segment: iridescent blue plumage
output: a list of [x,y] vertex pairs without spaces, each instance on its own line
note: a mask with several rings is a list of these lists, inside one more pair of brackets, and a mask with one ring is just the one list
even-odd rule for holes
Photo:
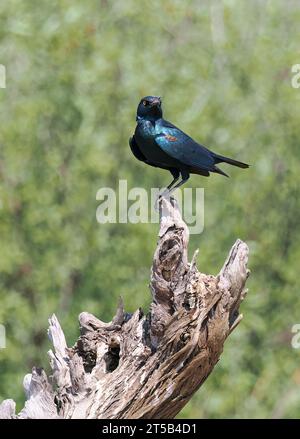
[[[137,126],[134,135],[129,141],[131,149],[136,158],[151,166],[162,168],[170,171],[174,179],[167,189],[171,192],[188,180],[190,174],[197,174],[205,176],[209,176],[211,171],[217,173],[227,176],[216,164],[223,162],[242,168],[248,168],[247,164],[216,154],[193,140],[193,139],[171,123],[162,118],[161,100],[159,97],[147,96],[141,100],[137,110]],[[182,179],[178,184],[174,186],[178,179],[181,173]]]

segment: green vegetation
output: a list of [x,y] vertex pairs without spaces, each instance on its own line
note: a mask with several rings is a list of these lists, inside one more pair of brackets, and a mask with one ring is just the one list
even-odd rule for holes
[[199,268],[206,273],[217,273],[237,236],[249,243],[251,276],[248,285],[250,292],[241,309],[245,318],[226,343],[223,355],[213,374],[180,414],[181,418],[200,417],[299,417],[300,377],[299,351],[291,347],[291,326],[300,322],[299,265],[300,256],[299,205],[300,168],[299,127],[300,90],[291,87],[291,65],[300,63],[299,42],[300,8],[295,1],[167,1],[126,0],[104,1],[55,0],[47,2],[13,0],[0,4],[0,63],[7,67],[7,89],[0,89],[1,112],[0,117],[0,322],[7,327],[7,348],[0,350],[0,400],[11,396],[18,401],[18,410],[23,402],[22,379],[34,364],[48,368],[46,353],[50,344],[46,336],[47,318],[55,311],[62,324],[70,346],[78,336],[77,315],[84,309],[109,322],[115,309],[119,295],[123,296],[127,311],[148,307],[150,300],[148,288],[149,271],[156,242],[157,224],[98,224],[96,220],[96,192],[102,186],[117,187],[120,179],[128,179],[128,187],[161,187],[171,180],[168,174],[137,162],[131,154],[127,141],[135,126],[135,109],[141,96],[151,94],[163,95],[165,117],[216,151],[249,163],[252,167],[246,171],[222,166],[233,177],[229,180],[215,174],[209,179],[193,176],[188,186],[205,187],[205,227],[203,235],[191,235],[191,252],[200,246]]

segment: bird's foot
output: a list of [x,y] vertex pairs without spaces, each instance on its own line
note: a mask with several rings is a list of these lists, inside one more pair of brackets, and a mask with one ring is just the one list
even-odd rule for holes
[[167,189],[166,188],[162,190],[161,190],[158,195],[155,201],[154,205],[154,209],[157,211],[159,211],[160,207],[161,204],[163,199],[167,193]]
[[164,199],[168,200],[173,205],[175,199],[174,198],[171,193],[171,191],[167,188],[166,188],[160,192],[157,197],[154,205],[154,209],[157,211],[159,211],[163,200]]
[[159,211],[160,206],[162,199],[161,195],[158,195],[158,196],[155,201],[154,206],[155,211]]

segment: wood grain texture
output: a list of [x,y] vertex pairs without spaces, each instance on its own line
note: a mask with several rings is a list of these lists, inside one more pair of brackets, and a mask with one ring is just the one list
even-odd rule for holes
[[0,406],[0,418],[95,418],[118,419],[133,418],[162,419],[175,417],[210,374],[221,355],[225,340],[241,320],[239,307],[246,294],[245,285],[249,272],[247,268],[248,246],[238,239],[233,246],[223,267],[217,276],[201,274],[196,267],[196,254],[189,264],[187,255],[189,235],[187,226],[183,221],[175,201],[163,199],[161,203],[159,237],[152,265],[150,287],[153,299],[149,313],[145,316],[140,308],[133,314],[126,313],[121,299],[115,317],[108,324],[84,311],[79,317],[81,335],[72,349],[67,347],[65,336],[55,315],[50,318],[48,334],[54,348],[48,353],[53,374],[48,378],[43,370],[35,368],[23,381],[27,400],[20,414],[15,415],[15,403],[11,400],[4,401]]

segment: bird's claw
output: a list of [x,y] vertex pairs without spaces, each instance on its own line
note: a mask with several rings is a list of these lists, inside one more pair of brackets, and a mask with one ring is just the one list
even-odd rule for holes
[[166,193],[166,189],[163,189],[158,195],[155,201],[154,205],[154,209],[157,211],[159,210],[161,202],[162,202],[162,200]]
[[174,198],[171,194],[171,191],[166,188],[159,193],[154,205],[154,209],[157,211],[159,211],[161,204],[164,198],[171,202],[172,205],[174,200]]

